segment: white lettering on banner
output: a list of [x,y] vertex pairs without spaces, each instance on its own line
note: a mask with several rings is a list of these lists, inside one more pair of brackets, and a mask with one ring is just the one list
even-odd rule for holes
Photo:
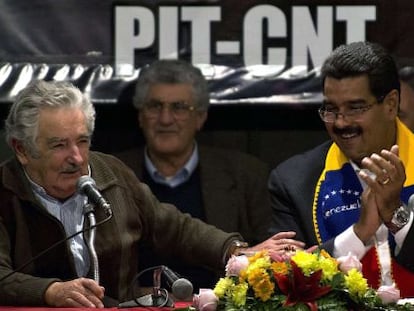
[[336,214],[340,214],[344,212],[360,209],[361,208],[361,204],[359,200],[355,203],[352,203],[348,205],[343,205],[332,208],[328,209],[330,210],[325,211],[324,216],[326,218],[328,218]]
[[333,8],[325,6],[317,8],[317,29],[315,29],[308,7],[302,6],[293,8],[292,43],[292,66],[303,66],[307,64],[307,60],[308,50],[313,62],[317,67],[322,64],[326,55],[328,55],[333,48]]
[[[245,16],[243,28],[244,35],[243,39],[244,43],[244,62],[246,66],[260,64],[264,64],[263,57],[263,33],[267,33],[268,37],[277,38],[286,38],[287,34],[287,23],[284,13],[279,8],[269,5],[260,5],[249,10]],[[268,54],[268,64],[285,64],[287,52],[285,48],[270,48],[267,50]],[[263,21],[267,20],[267,28],[263,30]]]
[[134,68],[134,49],[144,49],[149,47],[154,43],[155,37],[155,19],[152,11],[144,7],[129,7],[120,6],[115,8],[115,66],[116,74],[129,76],[133,74]]
[[178,59],[178,52],[179,48],[178,43],[179,38],[178,29],[179,24],[178,17],[178,7],[160,7],[159,12],[159,24],[160,22],[159,31],[159,59]]
[[182,7],[182,21],[190,21],[192,25],[191,39],[192,45],[192,63],[198,64],[199,63],[210,64],[211,43],[210,45],[211,39],[210,33],[211,35],[210,26],[211,22],[216,21],[220,21],[221,7]]
[[375,7],[369,6],[358,6],[357,9],[346,6],[337,6],[337,21],[346,21],[348,31],[346,33],[347,37],[346,42],[364,41],[365,39],[366,27],[365,29],[366,21],[376,21],[376,12]]
[[366,22],[376,21],[376,5],[362,5],[332,6],[326,5],[313,7],[314,17],[309,6],[291,6],[291,12],[285,12],[273,5],[256,5],[247,10],[242,19],[233,23],[240,23],[242,30],[238,38],[227,40],[217,40],[212,32],[212,27],[218,27],[220,32],[225,32],[226,28],[220,28],[222,20],[222,8],[218,6],[159,6],[157,12],[141,6],[127,6],[119,5],[114,8],[115,66],[117,75],[133,75],[136,61],[135,52],[145,53],[149,48],[158,52],[152,58],[178,58],[181,50],[185,49],[194,64],[210,64],[212,59],[229,56],[239,59],[244,66],[267,64],[286,66],[308,66],[319,67],[327,55],[332,51],[335,40],[335,27],[340,25],[345,32],[345,43],[366,40]]

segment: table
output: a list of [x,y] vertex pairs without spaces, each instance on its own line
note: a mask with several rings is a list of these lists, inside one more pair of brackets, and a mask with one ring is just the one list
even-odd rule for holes
[[174,310],[174,308],[183,308],[191,305],[191,302],[176,302],[175,307],[173,308],[163,307],[165,308],[151,307],[144,307],[122,308],[115,308],[117,307],[109,308],[98,308],[94,309],[88,308],[59,308],[37,307],[22,307],[4,306],[0,306],[0,311],[93,311],[116,311],[114,310],[121,311],[119,310],[126,311],[169,311]]

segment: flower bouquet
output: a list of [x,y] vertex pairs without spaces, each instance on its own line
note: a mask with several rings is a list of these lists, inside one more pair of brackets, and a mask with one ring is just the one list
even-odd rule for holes
[[361,264],[355,256],[350,255],[346,257],[336,259],[330,256],[326,251],[320,250],[316,252],[297,251],[288,256],[271,255],[265,251],[258,252],[251,256],[233,256],[228,262],[226,268],[226,276],[218,281],[214,289],[202,289],[199,294],[194,296],[192,309],[203,311],[223,310],[227,311],[238,310],[244,311],[291,310],[378,310],[412,310],[410,304],[402,305],[397,304],[399,297],[399,291],[392,286],[383,286],[377,291],[369,287],[366,280],[360,272]]

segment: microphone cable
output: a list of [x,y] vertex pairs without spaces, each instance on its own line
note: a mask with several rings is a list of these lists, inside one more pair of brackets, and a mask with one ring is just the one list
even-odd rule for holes
[[107,217],[93,225],[78,231],[71,235],[53,244],[49,247],[42,251],[20,266],[4,276],[0,278],[0,282],[4,281],[5,280],[14,274],[21,271],[23,269],[27,266],[32,263],[45,254],[54,248],[58,246],[76,236],[83,233],[90,231],[90,230],[103,224],[110,220],[112,218],[112,214],[111,214],[107,216]]

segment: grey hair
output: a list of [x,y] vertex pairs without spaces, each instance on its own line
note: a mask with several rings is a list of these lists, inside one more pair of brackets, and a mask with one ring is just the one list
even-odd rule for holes
[[191,84],[193,91],[193,96],[196,106],[196,110],[201,111],[207,111],[209,106],[209,92],[207,82],[200,69],[187,62],[180,60],[159,60],[154,62],[150,65],[141,69],[135,88],[135,94],[133,100],[133,104],[136,109],[141,109],[147,98],[148,91],[151,85],[163,83],[170,84]]
[[39,116],[42,109],[53,108],[79,108],[85,114],[88,133],[91,137],[94,132],[96,111],[93,105],[87,97],[76,87],[69,82],[55,81],[46,82],[42,80],[38,80],[32,82],[17,95],[5,121],[6,140],[9,146],[12,147],[12,141],[16,140],[20,141],[32,157],[39,157],[36,141],[38,133],[38,126]]

